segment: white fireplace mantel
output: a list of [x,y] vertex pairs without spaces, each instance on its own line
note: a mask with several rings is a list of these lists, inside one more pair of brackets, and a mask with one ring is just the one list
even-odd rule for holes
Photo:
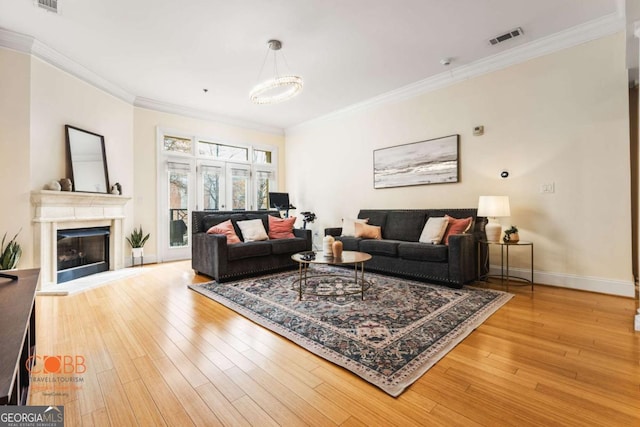
[[124,244],[123,223],[125,216],[125,206],[131,197],[107,194],[40,190],[31,193],[31,203],[34,208],[34,244],[36,249],[34,252],[36,265],[40,265],[41,290],[50,290],[57,282],[57,231],[61,229],[67,229],[106,226],[110,227],[110,243],[109,248],[110,270],[118,270],[124,268]]

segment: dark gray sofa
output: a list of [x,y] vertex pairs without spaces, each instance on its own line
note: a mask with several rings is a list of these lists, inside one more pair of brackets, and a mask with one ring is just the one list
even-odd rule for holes
[[278,211],[193,211],[192,216],[192,267],[197,274],[203,274],[221,282],[243,277],[292,268],[297,268],[298,264],[291,259],[291,255],[299,252],[312,250],[312,235],[310,230],[294,229],[295,238],[270,240],[253,242],[244,242],[228,245],[225,235],[205,233],[210,227],[231,219],[237,235],[242,241],[242,234],[236,225],[238,221],[261,218],[268,234],[268,215],[281,217]]
[[[325,228],[325,235],[331,235],[343,242],[344,250],[360,251],[372,254],[372,259],[366,263],[366,270],[446,285],[453,288],[460,288],[465,284],[478,279],[478,240],[486,240],[485,227],[487,220],[483,217],[477,217],[477,209],[445,209],[399,210],[362,209],[357,216],[361,219],[369,218],[368,224],[380,226],[382,230],[382,240],[340,236],[342,228]],[[455,218],[474,218],[468,233],[449,236],[449,245],[441,244],[436,245],[418,242],[421,232],[429,217],[441,217],[446,214]],[[482,251],[486,250],[483,244]]]

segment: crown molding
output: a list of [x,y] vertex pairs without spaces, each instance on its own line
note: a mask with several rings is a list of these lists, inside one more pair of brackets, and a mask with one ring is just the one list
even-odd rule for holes
[[32,46],[35,40],[33,37],[19,33],[15,32],[2,28],[0,28],[0,46],[3,47],[20,52],[30,54]]
[[510,49],[480,60],[419,81],[330,113],[301,123],[284,130],[279,128],[219,115],[205,111],[163,102],[133,95],[30,36],[0,28],[0,46],[30,54],[112,95],[138,107],[200,119],[209,120],[279,135],[310,125],[333,119],[384,104],[406,100],[468,79],[512,66],[519,63],[606,36],[625,29],[625,20],[617,12],[546,37]]
[[65,72],[134,106],[199,119],[208,120],[278,135],[284,135],[284,129],[214,114],[204,111],[189,108],[141,97],[137,97],[105,79],[83,66],[39,41],[33,37],[2,28],[0,28],[0,47],[6,48],[31,55]]
[[173,114],[225,124],[277,135],[284,135],[284,129],[244,120],[238,119],[209,112],[151,99],[142,97],[136,97],[133,104],[138,107]]
[[610,35],[625,29],[625,20],[617,12],[606,16],[530,42],[468,64],[450,70],[385,93],[322,116],[301,123],[286,129],[286,132],[298,130],[304,127],[339,118],[360,111],[372,108],[381,105],[405,100],[470,79],[474,77],[496,71],[545,55]]
[[62,54],[39,41],[33,37],[2,28],[0,28],[0,46],[28,54],[37,58],[64,71],[85,82],[131,104],[132,104],[135,97],[118,86],[110,82],[76,62]]
[[108,93],[130,104],[134,102],[135,96],[126,91],[83,66],[71,59],[35,39],[31,51],[32,55],[42,60],[47,63],[56,67],[91,85]]

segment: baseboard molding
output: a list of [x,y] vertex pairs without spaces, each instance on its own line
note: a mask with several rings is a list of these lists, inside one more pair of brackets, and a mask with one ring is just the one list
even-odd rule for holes
[[[594,277],[538,271],[534,269],[534,283],[539,284],[593,292],[621,296],[635,298],[635,286],[633,280],[627,281],[617,280]],[[530,277],[530,270],[521,268],[510,268],[510,274],[514,277],[519,277],[526,278]],[[490,274],[495,275],[500,275],[501,269],[499,265],[492,265],[490,268]]]
[[82,277],[69,281],[57,284],[49,284],[37,292],[37,295],[48,296],[64,296],[73,294],[95,288],[109,283],[114,281],[121,280],[135,276],[142,273],[143,269],[138,266],[134,268],[124,268],[102,272]]

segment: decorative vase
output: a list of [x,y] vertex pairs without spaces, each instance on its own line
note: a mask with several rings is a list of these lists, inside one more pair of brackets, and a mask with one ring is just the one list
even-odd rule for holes
[[323,239],[323,253],[325,257],[333,257],[333,244],[335,240],[332,236],[325,236]]
[[343,250],[343,244],[340,240],[335,240],[332,245],[333,254],[334,258],[341,258]]
[[49,182],[45,187],[46,190],[57,191],[61,191],[61,186],[59,182],[55,180],[53,180]]
[[504,238],[503,239],[504,243],[508,244],[517,243],[519,240],[519,235],[516,231],[516,233],[505,234]]
[[132,256],[135,258],[140,258],[142,257],[144,252],[142,247],[138,247],[140,248],[131,248],[132,252]]
[[59,180],[59,183],[61,187],[61,191],[72,191],[72,182],[70,179],[66,178],[63,178]]

